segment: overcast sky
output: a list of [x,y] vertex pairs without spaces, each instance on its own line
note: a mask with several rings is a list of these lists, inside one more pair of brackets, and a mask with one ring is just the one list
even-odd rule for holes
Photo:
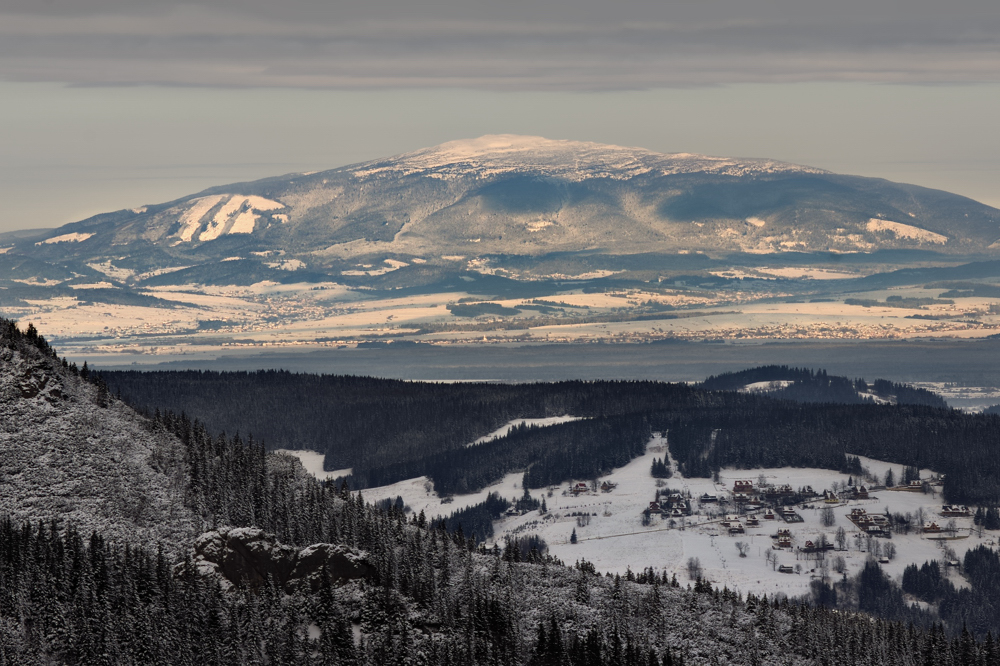
[[215,184],[291,171],[327,168],[458,138],[504,132],[637,145],[656,150],[778,158],[858,174],[879,176],[952,190],[1000,206],[1000,131],[1000,1],[832,0],[578,0],[462,2],[455,0],[380,0],[348,3],[325,0],[212,0],[205,2],[113,0],[0,0],[0,118],[6,136],[0,143],[0,230],[62,224],[96,212],[173,198]]

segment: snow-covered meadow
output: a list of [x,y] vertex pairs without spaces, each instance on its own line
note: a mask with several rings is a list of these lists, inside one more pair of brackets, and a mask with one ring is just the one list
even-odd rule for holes
[[[628,569],[637,572],[648,567],[675,573],[680,581],[688,581],[688,559],[697,557],[704,575],[715,584],[744,592],[796,595],[807,593],[817,564],[798,552],[798,547],[824,534],[832,544],[839,526],[848,534],[847,551],[828,551],[827,560],[843,556],[849,576],[859,571],[869,556],[857,528],[847,517],[853,508],[864,508],[868,513],[919,514],[943,526],[951,519],[939,516],[943,500],[939,491],[932,494],[887,490],[872,493],[869,499],[845,501],[832,506],[836,521],[833,527],[822,526],[823,499],[807,502],[812,508],[795,508],[804,521],[797,523],[761,519],[759,527],[746,527],[746,534],[731,536],[720,524],[725,510],[714,504],[699,505],[697,498],[706,493],[722,496],[732,493],[734,480],[757,481],[762,475],[770,485],[811,486],[818,492],[847,483],[849,476],[832,470],[795,468],[741,470],[722,469],[717,483],[705,478],[685,478],[678,474],[660,482],[649,473],[654,458],[669,457],[665,438],[656,435],[648,444],[645,454],[600,479],[618,484],[612,492],[570,493],[570,481],[549,489],[530,491],[538,500],[544,496],[548,511],[544,516],[536,511],[495,521],[493,542],[502,545],[508,537],[538,534],[547,542],[550,552],[570,565],[581,558],[593,563],[598,571],[624,574]],[[496,484],[475,493],[455,496],[446,504],[434,492],[430,479],[420,477],[362,491],[367,501],[400,497],[413,512],[424,511],[428,517],[442,516],[483,501],[493,491],[510,500],[523,494],[522,473],[512,473]],[[971,531],[971,518],[957,518],[959,534],[969,537],[945,542],[932,539],[916,528],[906,535],[896,534],[889,540],[897,550],[894,559],[882,565],[889,575],[899,578],[907,564],[947,559],[943,546],[949,546],[959,560],[969,548],[995,541],[996,536],[985,531],[982,537]],[[649,525],[643,526],[642,512],[655,497],[659,485],[690,495],[695,515],[681,519],[653,516]],[[861,457],[862,465],[881,479],[890,468],[897,479],[902,477],[903,466]],[[793,549],[777,550],[771,537],[780,527],[792,530]],[[312,453],[307,469],[322,473],[321,455]],[[801,567],[801,573],[779,573],[777,566]],[[516,420],[484,439],[500,434],[523,420]],[[746,557],[741,557],[735,543],[747,543]],[[778,560],[769,563],[765,554],[773,548]],[[570,417],[548,419],[549,423],[562,422]],[[959,576],[951,574],[956,585],[962,584]],[[922,477],[930,477],[931,470],[921,470]],[[578,543],[570,543],[575,529]]]

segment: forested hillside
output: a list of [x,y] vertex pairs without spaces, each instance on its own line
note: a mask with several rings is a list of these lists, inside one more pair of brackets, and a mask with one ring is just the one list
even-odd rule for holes
[[201,530],[201,520],[183,504],[188,482],[183,446],[166,432],[151,430],[149,422],[120,401],[112,399],[105,386],[88,381],[87,372],[59,360],[44,338],[32,326],[22,333],[12,322],[0,319],[0,514],[19,520],[57,520],[62,525],[72,523],[81,531],[97,530],[121,543],[163,543],[172,550]]
[[[108,372],[100,376],[135,407],[151,411],[164,408],[202,420],[210,431],[251,433],[269,448],[311,448],[327,453],[326,469],[352,467],[351,488],[372,487],[427,474],[441,494],[480,490],[512,471],[526,470],[531,487],[598,475],[642,452],[638,441],[653,431],[668,431],[672,453],[687,475],[707,476],[721,467],[805,466],[844,470],[848,453],[946,473],[945,492],[948,502],[1000,505],[1000,416],[967,414],[938,406],[939,396],[882,380],[863,386],[869,393],[896,397],[901,404],[880,404],[858,399],[859,404],[831,399],[841,385],[856,397],[863,381],[829,377],[821,372],[772,367],[708,379],[705,385],[731,388],[783,376],[796,381],[821,402],[783,400],[771,393],[745,393],[655,382],[563,382],[548,384],[435,384],[349,377],[302,375],[280,372],[238,373],[190,372]],[[494,442],[467,447],[470,442],[512,419],[564,415],[588,418],[571,423],[516,432]],[[296,437],[280,434],[285,425]]]
[[948,403],[944,399],[930,391],[878,378],[869,384],[866,380],[827,375],[826,371],[771,365],[709,377],[697,386],[709,390],[743,390],[750,385],[757,385],[757,390],[776,398],[798,402],[836,403],[847,404],[869,404],[879,401],[900,404],[912,404],[946,408]]
[[[109,447],[101,422],[129,415],[149,436],[176,449],[180,487],[176,509],[212,531],[188,540],[184,555],[159,547],[156,536],[139,532],[122,540],[123,522],[109,522],[110,535],[96,522],[81,530],[76,521],[24,511],[15,518],[0,515],[0,661],[1,665],[100,664],[225,664],[482,665],[639,666],[850,663],[914,666],[925,664],[996,664],[996,646],[979,621],[975,636],[954,626],[928,628],[931,617],[914,609],[907,625],[853,612],[868,610],[870,586],[857,586],[857,601],[844,594],[838,604],[851,612],[831,612],[829,594],[812,601],[744,597],[697,577],[679,582],[654,569],[606,578],[583,560],[570,567],[545,554],[543,543],[530,537],[490,550],[478,546],[457,515],[448,520],[365,503],[362,494],[308,477],[295,459],[271,454],[248,436],[220,435],[187,416],[160,409],[151,420],[132,413],[108,392],[101,379],[62,362],[34,330],[24,333],[2,321],[2,349],[36,359],[32,395],[3,393],[9,409],[39,403],[37,420],[6,423],[5,453],[21,451],[38,431],[59,422],[57,384],[70,387],[66,394],[95,398],[85,406],[96,426],[86,437],[58,442],[68,452]],[[473,447],[443,468],[442,484],[477,479],[482,470],[527,466],[529,486],[578,471],[546,451],[573,441],[608,466],[630,457],[659,420],[679,430],[727,405],[747,413],[790,405],[755,396],[702,392],[664,385],[644,398],[626,392],[619,405],[633,401],[635,411],[591,418],[547,429],[516,428],[506,439]],[[139,466],[157,460],[157,449],[132,451],[117,470],[126,486],[149,482]],[[20,458],[16,474],[4,471],[5,498],[11,478],[47,468],[46,455]],[[344,576],[325,565],[322,553],[347,557],[355,574]],[[232,551],[220,534],[255,538],[259,547]],[[573,397],[581,404],[611,394],[611,384],[589,395],[581,383]],[[39,486],[39,501],[59,497],[60,485]],[[673,410],[653,409],[649,403],[674,393]],[[966,563],[990,578],[990,559]],[[0,359],[7,378],[18,375],[7,356]],[[880,413],[891,422],[897,408],[879,407]],[[99,505],[80,514],[100,518]],[[931,416],[950,413],[921,407]],[[312,563],[310,577],[298,570]]]
[[506,384],[484,383],[434,384],[362,377],[298,374],[281,371],[237,372],[162,372],[118,371],[100,373],[111,389],[136,408],[151,413],[165,409],[203,422],[212,432],[250,433],[269,448],[311,449],[326,454],[325,469],[375,469],[422,458],[464,446],[513,419],[566,415],[585,416],[611,416],[644,412],[687,399],[698,393],[684,385],[653,382],[594,382],[572,381],[544,384]]
[[217,574],[147,549],[117,546],[97,534],[0,520],[0,663],[34,666],[44,664],[355,664],[359,665],[416,664],[623,666],[859,663],[915,666],[926,663],[992,664],[997,656],[992,640],[959,636],[778,599],[743,597],[700,580],[676,581],[651,570],[614,578],[602,577],[583,561],[570,568],[534,549],[524,559],[520,547],[485,551],[437,521],[378,509],[351,495],[297,474],[294,465],[272,465],[262,449],[231,438],[211,437],[196,424],[167,418],[154,426],[181,435],[191,459],[191,505],[213,522],[273,528],[285,544],[303,546],[322,541],[353,549],[371,573],[348,582],[322,577],[316,589],[285,590],[273,583],[257,586],[223,581]]
[[1000,503],[1000,433],[1000,416],[976,414],[911,405],[800,405],[762,398],[749,404],[719,404],[683,414],[654,416],[651,420],[652,428],[670,430],[669,446],[685,474],[704,477],[723,466],[748,468],[786,466],[845,469],[847,455],[860,455],[945,473],[944,492],[947,501],[966,504],[994,505]]

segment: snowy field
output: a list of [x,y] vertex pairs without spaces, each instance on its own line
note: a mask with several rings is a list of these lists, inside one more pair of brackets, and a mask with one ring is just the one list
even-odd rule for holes
[[[745,592],[796,595],[807,593],[817,565],[796,550],[823,533],[832,544],[839,526],[848,534],[847,551],[828,551],[828,562],[839,556],[844,558],[849,576],[862,568],[868,556],[857,528],[847,517],[852,508],[863,508],[869,513],[923,513],[925,521],[935,521],[943,527],[950,519],[939,515],[943,501],[939,492],[928,494],[885,490],[872,493],[870,499],[845,501],[832,507],[837,521],[832,528],[821,525],[822,498],[809,502],[812,508],[795,508],[804,521],[797,523],[760,519],[760,527],[747,527],[744,535],[732,536],[720,525],[723,510],[713,503],[700,508],[697,499],[703,494],[730,495],[735,480],[757,481],[762,475],[771,485],[811,486],[818,492],[847,483],[849,477],[836,471],[804,468],[738,470],[722,469],[718,484],[709,479],[674,477],[660,483],[673,490],[690,493],[696,515],[674,520],[654,516],[649,526],[642,526],[642,512],[654,498],[659,482],[650,475],[651,460],[668,456],[665,439],[656,436],[648,443],[646,453],[601,479],[618,483],[611,493],[571,494],[569,481],[551,489],[531,491],[536,498],[545,497],[548,513],[543,516],[536,511],[494,522],[494,541],[502,546],[508,537],[538,534],[547,542],[551,553],[569,564],[583,558],[593,563],[598,571],[624,574],[630,567],[635,573],[647,567],[674,573],[682,583],[688,582],[688,558],[698,558],[705,576],[714,584]],[[362,491],[367,502],[400,496],[409,508],[433,518],[482,502],[491,491],[509,499],[523,495],[520,471],[479,492],[455,497],[446,505],[433,491],[433,485],[425,476]],[[970,547],[995,543],[996,535],[986,531],[982,538],[971,532],[971,518],[956,518],[961,539],[941,541],[926,537],[919,529],[881,541],[895,546],[896,558],[882,566],[890,576],[900,578],[906,564],[948,559],[942,546],[949,546],[959,560]],[[764,555],[776,546],[771,537],[780,527],[792,530],[793,549],[777,550],[777,562],[769,563]],[[903,466],[861,457],[862,465],[881,478],[890,468],[897,479],[902,476]],[[776,566],[801,567],[801,573],[779,573]],[[735,544],[741,541],[750,546],[742,559]],[[578,544],[569,543],[574,528],[578,535]],[[321,455],[318,459],[311,467],[322,471]],[[961,579],[953,572],[952,581],[961,586]],[[930,477],[931,470],[921,470],[922,477]]]
[[553,417],[539,418],[516,419],[509,422],[500,428],[472,442],[468,446],[484,443],[494,439],[506,436],[515,426],[522,425],[544,427],[579,420],[583,418],[566,415]]
[[324,471],[322,466],[326,455],[312,451],[280,449],[275,449],[273,453],[288,455],[299,459],[305,470],[316,478],[321,480],[334,479],[338,477],[346,476],[352,473],[352,468],[329,471]]

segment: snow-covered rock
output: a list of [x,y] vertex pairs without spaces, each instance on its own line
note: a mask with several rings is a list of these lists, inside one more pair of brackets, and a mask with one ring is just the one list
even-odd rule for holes
[[[327,580],[335,583],[353,579],[370,578],[375,568],[369,564],[366,553],[346,546],[322,543],[299,549],[279,543],[274,535],[255,528],[235,528],[223,527],[203,534],[195,540],[191,565],[199,575],[217,577],[226,589],[235,584],[255,588],[266,584],[268,580],[289,592],[299,589],[317,590]],[[187,571],[182,563],[175,572],[179,575]]]
[[55,523],[60,528],[71,525],[84,535],[96,530],[116,541],[147,546],[160,543],[173,552],[199,531],[200,522],[184,504],[187,473],[182,443],[170,434],[151,427],[150,421],[64,367],[56,358],[18,336],[10,322],[0,321],[0,470],[0,514],[16,521]]

